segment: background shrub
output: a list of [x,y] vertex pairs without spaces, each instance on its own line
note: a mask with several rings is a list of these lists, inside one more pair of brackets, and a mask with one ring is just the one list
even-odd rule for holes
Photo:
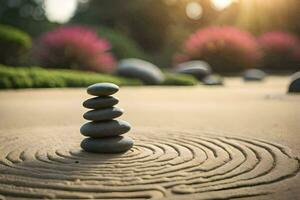
[[[261,57],[261,53],[257,42],[255,38],[251,34],[232,27],[210,27],[208,28],[200,29],[190,36],[186,41],[184,45],[183,53],[179,54],[180,59],[193,60],[202,60],[208,62],[212,67],[214,71],[219,72],[238,72],[247,68],[257,67]],[[178,60],[178,53],[176,56]]]
[[106,39],[110,42],[112,47],[111,49],[112,53],[116,56],[117,59],[134,58],[144,59],[145,60],[149,60],[150,58],[134,40],[115,30],[102,26],[97,29],[97,33],[98,33],[100,37],[102,37]]
[[259,36],[258,40],[261,45],[264,52],[264,56],[263,63],[264,67],[268,69],[279,70],[300,69],[300,43],[299,39],[295,36],[289,33],[281,32],[269,32]]
[[199,81],[192,76],[188,75],[174,74],[170,74],[166,73],[165,75],[165,79],[162,85],[167,85],[172,86],[170,85],[177,86],[190,86],[197,85]]
[[49,70],[37,67],[24,67],[14,68],[0,65],[0,89],[8,89],[15,88],[13,89],[22,88],[45,88],[68,87],[86,87],[92,84],[100,82],[111,82],[121,86],[128,85],[141,85],[141,82],[137,80],[131,79],[122,78],[110,75],[101,74],[90,72],[83,72],[71,70],[64,70],[60,69],[54,70]]
[[[116,76],[106,74],[102,74],[91,72],[85,72],[73,70],[65,69],[46,69],[38,67],[20,67],[16,68],[2,65],[0,65],[0,89],[9,89],[32,88],[48,88],[71,87],[86,87],[92,84],[100,82],[109,82],[114,83],[121,86],[137,86],[142,85],[141,81],[133,79],[123,78]],[[198,81],[194,78],[188,75],[166,74],[166,78],[162,85],[176,85],[189,86],[198,84]]]
[[34,56],[40,65],[47,67],[54,68],[64,68],[66,67],[71,69],[92,71],[101,72],[111,72],[114,68],[115,64],[115,60],[113,56],[109,51],[111,47],[109,42],[103,38],[99,38],[95,31],[86,27],[78,26],[62,26],[41,36],[38,41],[36,46],[34,50]]
[[5,64],[12,65],[16,65],[24,63],[27,55],[31,47],[32,43],[30,36],[26,33],[16,28],[4,25],[0,25],[0,63]]

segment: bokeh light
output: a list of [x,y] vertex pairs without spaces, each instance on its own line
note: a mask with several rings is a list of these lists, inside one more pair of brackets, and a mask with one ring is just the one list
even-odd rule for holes
[[77,6],[77,0],[62,0],[64,1],[58,0],[45,0],[45,7],[46,15],[49,20],[53,22],[63,23],[67,22],[70,18],[72,18],[76,10]]
[[203,10],[201,5],[197,2],[189,2],[186,6],[186,15],[191,19],[192,19],[196,20],[201,18],[202,16]]
[[222,10],[230,6],[235,0],[211,0],[213,7],[217,10]]

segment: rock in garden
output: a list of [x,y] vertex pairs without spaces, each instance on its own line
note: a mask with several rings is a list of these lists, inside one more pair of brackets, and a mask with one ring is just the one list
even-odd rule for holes
[[150,85],[156,85],[162,83],[164,80],[164,76],[161,70],[156,66],[149,62],[143,60],[131,58],[129,59],[124,59],[119,62],[118,65],[116,72],[117,75],[125,77],[138,79],[142,81],[144,83]]
[[250,70],[246,70],[243,74],[243,77],[245,81],[261,81],[265,79],[266,75],[267,74],[263,71],[258,69],[248,69]]
[[111,121],[95,122],[89,122],[85,124],[81,127],[80,131],[82,134],[82,135],[94,138],[110,137],[115,136],[121,135],[129,131],[131,127],[129,123],[121,120],[109,120]]
[[83,140],[81,144],[82,149],[88,152],[101,153],[117,153],[124,152],[130,149],[133,145],[133,140],[129,138],[125,138],[121,136],[119,136],[129,131],[131,128],[130,124],[125,121],[119,120],[112,120],[121,116],[124,111],[117,107],[112,107],[117,104],[118,104],[119,100],[109,95],[116,93],[119,89],[117,85],[109,83],[99,83],[89,86],[87,90],[88,94],[99,96],[86,100],[83,104],[84,107],[92,109],[92,110],[86,112],[83,116],[86,120],[90,120],[93,122],[89,122],[83,125],[80,129],[81,134],[85,136],[90,137]]
[[110,83],[97,83],[92,85],[87,88],[87,93],[91,95],[98,96],[108,96],[113,94],[117,92],[118,92],[119,88],[117,85]]
[[288,91],[290,93],[300,93],[300,71],[292,75],[291,82],[289,86]]
[[210,86],[217,85],[221,85],[225,84],[223,82],[223,78],[221,76],[217,75],[210,75],[206,77],[202,80],[202,81],[204,85],[212,85]]
[[178,73],[191,75],[201,81],[204,78],[212,73],[211,66],[210,68],[209,64],[203,61],[198,61],[194,60],[196,61],[190,61],[182,63],[177,65],[176,68],[175,72]]
[[83,106],[86,108],[93,109],[99,109],[111,107],[117,104],[118,104],[119,100],[117,98],[110,96],[105,96],[101,97],[97,97],[89,99],[83,102]]
[[123,114],[124,110],[116,107],[112,107],[110,108],[101,109],[97,110],[93,110],[86,112],[83,116],[85,119],[95,121],[99,121],[110,120],[121,116]]
[[99,153],[120,153],[128,151],[133,145],[133,140],[130,138],[129,137],[117,136],[118,137],[107,138],[97,139],[91,138],[87,138],[82,141],[81,144],[82,149],[83,149],[88,152]]

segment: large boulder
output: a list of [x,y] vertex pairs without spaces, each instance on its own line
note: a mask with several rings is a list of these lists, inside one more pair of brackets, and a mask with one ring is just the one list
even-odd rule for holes
[[289,86],[288,91],[290,93],[300,93],[300,71],[292,75],[291,82]]
[[207,76],[211,74],[212,72],[210,65],[204,61],[194,60],[195,61],[190,61],[182,63],[181,63],[176,66],[175,73],[186,74],[194,76],[196,78],[201,81]]
[[266,74],[264,71],[257,69],[249,69],[245,71],[244,71],[243,75],[243,79],[246,81],[260,81],[264,80],[267,75]]
[[133,78],[141,80],[144,83],[148,85],[154,85],[161,84],[164,80],[164,75],[160,69],[158,67],[151,63],[143,60],[132,58],[128,59],[124,59],[119,62],[115,73],[120,76],[126,77],[129,78]]

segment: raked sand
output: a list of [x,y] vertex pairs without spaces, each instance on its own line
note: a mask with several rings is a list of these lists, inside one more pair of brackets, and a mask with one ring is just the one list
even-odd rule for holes
[[85,121],[81,116],[86,110],[80,104],[89,97],[84,89],[47,89],[4,91],[0,93],[0,199],[39,199],[43,198],[64,199],[88,198],[95,199],[149,199],[253,199],[292,200],[300,199],[300,177],[299,173],[300,161],[300,95],[287,95],[286,92],[289,81],[288,77],[271,77],[262,83],[246,83],[237,78],[230,78],[225,80],[226,87],[123,87],[116,96],[120,99],[119,107],[124,108],[126,112],[121,118],[131,123],[133,128],[128,135],[136,141],[134,147],[128,153],[111,155],[85,153],[81,150],[79,144],[84,137],[80,135],[79,128]]

